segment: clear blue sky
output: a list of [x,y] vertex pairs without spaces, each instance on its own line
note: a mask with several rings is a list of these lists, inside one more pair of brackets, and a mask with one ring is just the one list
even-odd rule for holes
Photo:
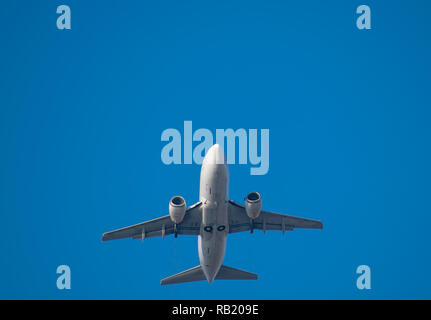
[[[430,1],[161,1],[53,1],[5,1],[0,8],[0,219],[1,231],[0,298],[85,299],[95,298],[170,299],[367,299],[431,298],[430,119],[431,64]],[[160,287],[160,279],[198,264],[196,237],[149,239],[145,242],[129,240],[100,243],[103,232],[167,214],[168,201],[172,195],[182,194],[190,205],[198,200],[199,165],[165,166],[161,160],[161,132],[167,128],[181,129],[184,120],[192,120],[194,128],[270,128],[270,170],[266,176],[249,176],[249,165],[231,165],[230,199],[242,201],[247,192],[255,190],[262,194],[264,209],[323,220],[325,230],[296,230],[283,237],[280,232],[229,235],[225,264],[260,274],[259,281],[199,283]],[[56,30],[56,7],[62,3],[72,7],[72,31]],[[368,3],[372,11],[372,30],[360,31],[356,28],[356,6]],[[72,290],[63,292],[56,288],[56,268],[65,263],[72,269]],[[360,292],[356,287],[356,267],[363,264],[371,266],[372,290]]]

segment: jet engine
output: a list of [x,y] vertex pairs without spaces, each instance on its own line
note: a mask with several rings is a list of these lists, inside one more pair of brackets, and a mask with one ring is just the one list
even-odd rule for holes
[[256,192],[251,192],[246,196],[245,201],[245,209],[247,214],[249,218],[254,219],[258,218],[260,214],[262,206],[262,203],[260,194]]
[[175,196],[173,197],[172,197],[169,203],[169,214],[172,221],[176,224],[177,224],[181,223],[184,217],[186,209],[186,203],[183,197],[179,196]]

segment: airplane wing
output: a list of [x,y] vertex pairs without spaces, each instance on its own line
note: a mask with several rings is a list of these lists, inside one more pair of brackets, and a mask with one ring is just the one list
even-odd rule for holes
[[291,231],[295,228],[323,229],[323,225],[321,221],[297,217],[265,211],[262,210],[258,218],[252,220],[246,215],[245,207],[229,199],[229,232],[233,233],[257,229],[263,230],[264,232],[267,230],[280,230],[284,232],[286,231]]
[[[102,241],[114,240],[123,238],[142,239],[159,236],[165,237],[163,236],[175,233],[174,224],[168,215],[162,217],[116,230],[104,233],[102,237]],[[183,221],[179,224],[177,224],[177,234],[188,235],[199,235],[202,219],[201,201],[187,208]]]

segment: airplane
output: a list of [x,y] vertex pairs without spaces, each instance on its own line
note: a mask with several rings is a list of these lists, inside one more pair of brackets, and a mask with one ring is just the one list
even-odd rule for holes
[[228,191],[229,175],[223,149],[216,143],[208,151],[203,160],[201,169],[199,201],[187,208],[184,198],[180,196],[173,196],[169,203],[169,214],[165,216],[102,234],[102,241],[114,240],[123,238],[142,239],[160,236],[163,238],[168,235],[173,234],[176,239],[180,235],[197,235],[200,265],[161,280],[161,285],[174,284],[207,280],[210,284],[215,280],[257,280],[257,274],[223,265],[227,234],[248,231],[252,234],[255,229],[266,231],[271,230],[291,231],[297,228],[324,229],[321,221],[308,219],[261,210],[262,206],[261,195],[257,192],[251,192],[245,197],[245,206],[228,199]]

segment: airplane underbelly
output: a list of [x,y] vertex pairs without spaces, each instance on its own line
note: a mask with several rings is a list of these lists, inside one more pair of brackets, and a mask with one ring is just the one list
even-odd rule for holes
[[226,235],[222,234],[218,234],[220,235],[215,235],[213,239],[207,240],[203,239],[203,236],[198,236],[198,240],[199,254],[200,263],[206,273],[210,274],[216,274],[221,266],[224,259],[225,252],[226,246]]
[[[200,186],[200,200],[202,203],[202,222],[201,231],[198,239],[199,257],[203,271],[210,282],[214,279],[223,261],[226,247],[226,238],[228,231],[228,170],[226,164],[219,164],[211,159],[216,154],[210,154],[202,164]],[[217,157],[223,159],[222,154],[218,154]]]

